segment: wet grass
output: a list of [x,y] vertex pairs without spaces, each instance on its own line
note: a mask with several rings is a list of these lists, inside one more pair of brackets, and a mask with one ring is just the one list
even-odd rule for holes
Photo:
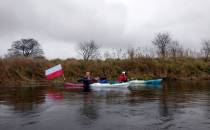
[[[163,60],[158,58],[147,58],[125,59],[116,59],[96,60],[92,60],[85,62],[83,60],[71,59],[62,60],[58,59],[51,60],[41,59],[19,58],[10,58],[8,59],[0,59],[0,84],[7,83],[14,83],[25,82],[32,83],[35,81],[42,82],[46,82],[44,72],[47,69],[57,64],[62,64],[63,69],[65,74],[66,80],[74,82],[82,76],[83,76],[86,71],[91,71],[93,76],[99,76],[102,74],[106,74],[108,78],[112,80],[116,80],[119,75],[122,71],[127,71],[129,78],[138,79],[147,79],[158,78],[163,77],[167,79],[182,80],[210,80],[210,62],[206,62],[202,59],[191,58],[187,58],[167,59]],[[62,81],[62,77],[54,80],[49,82],[58,82]]]

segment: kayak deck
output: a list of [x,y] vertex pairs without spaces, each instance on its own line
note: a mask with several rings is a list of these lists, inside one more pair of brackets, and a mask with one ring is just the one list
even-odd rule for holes
[[[112,83],[114,84],[108,83],[96,83],[90,84],[91,89],[100,89],[115,88],[128,88],[130,86],[143,85],[141,84],[148,85],[156,85],[161,84],[162,80],[163,79],[155,79],[153,80],[133,80],[128,82],[120,83]],[[84,85],[80,83],[81,84],[73,83],[65,83],[64,86],[66,88],[79,89],[83,89],[83,87]]]
[[134,80],[130,81],[130,84],[161,84],[162,80],[163,79],[154,79],[152,80]]
[[106,83],[100,84],[102,83],[94,83],[90,85],[92,89],[93,88],[98,88],[96,87],[100,88],[98,87],[103,88],[127,88],[129,86],[129,82],[124,82],[126,83],[113,83],[115,84]]

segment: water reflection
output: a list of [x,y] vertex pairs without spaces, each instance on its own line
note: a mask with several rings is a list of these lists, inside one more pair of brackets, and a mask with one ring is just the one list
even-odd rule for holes
[[92,93],[83,93],[83,102],[81,108],[79,110],[80,114],[79,121],[81,121],[81,125],[92,125],[90,124],[94,123],[95,119],[96,121],[99,115],[98,114],[98,108],[97,103],[98,102],[94,101]]
[[49,90],[48,88],[47,94],[47,98],[48,98],[55,101],[59,100],[63,100],[64,99],[64,95],[62,91],[60,91],[57,89],[50,88]]
[[41,104],[45,102],[45,88],[41,88],[37,87],[38,88],[10,88],[2,87],[0,91],[0,99],[1,105],[3,105],[12,106],[15,111],[25,112],[33,110],[33,109],[38,107]]
[[46,87],[24,88],[8,88],[2,87],[0,90],[0,129],[45,129],[49,128],[52,129],[110,129],[183,129],[208,129],[210,126],[210,91],[209,82],[201,82],[197,83],[187,82],[167,82],[159,87],[144,87],[140,89],[136,89],[129,91],[102,91],[86,93],[71,91],[71,90],[58,87]]
[[[160,109],[159,107],[160,113],[161,118],[160,116],[161,123],[159,124],[163,125],[163,128],[168,128],[166,129],[173,128],[180,128],[184,129],[188,128],[193,129],[201,128],[202,124],[200,121],[199,117],[202,117],[203,113],[204,112],[206,107],[208,108],[209,107],[208,103],[210,99],[205,97],[210,94],[210,90],[209,92],[210,89],[206,82],[204,83],[200,83],[194,82],[196,83],[182,82],[169,82],[165,84],[162,90],[162,93],[159,100],[160,102]],[[195,127],[191,127],[193,123],[197,125],[193,126]]]

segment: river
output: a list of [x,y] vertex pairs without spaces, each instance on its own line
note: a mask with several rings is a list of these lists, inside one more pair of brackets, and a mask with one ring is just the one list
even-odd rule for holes
[[181,129],[185,130],[189,129],[196,130],[206,130],[210,129],[210,82],[166,82],[159,88],[144,88],[133,91],[128,90],[118,91],[102,91],[85,93],[71,90],[60,87],[0,87],[0,130],[77,130],[137,130],[144,129],[148,130],[153,129]]

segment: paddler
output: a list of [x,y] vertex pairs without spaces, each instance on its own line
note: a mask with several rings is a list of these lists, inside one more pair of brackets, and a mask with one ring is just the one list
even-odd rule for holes
[[128,80],[126,74],[126,72],[124,70],[119,77],[118,80],[120,82],[127,82]]
[[106,74],[102,74],[99,79],[98,82],[101,83],[108,83],[107,77]]
[[90,90],[90,84],[92,83],[92,79],[91,74],[90,72],[86,72],[85,76],[79,81],[82,81],[84,85],[84,90],[85,92],[89,92]]

